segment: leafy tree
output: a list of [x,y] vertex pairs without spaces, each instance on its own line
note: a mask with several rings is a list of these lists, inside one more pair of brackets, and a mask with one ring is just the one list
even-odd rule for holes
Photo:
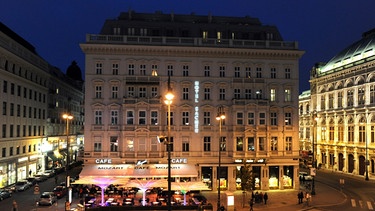
[[253,172],[252,172],[250,164],[246,164],[246,163],[239,169],[241,170],[237,170],[237,177],[241,179],[241,190],[244,191],[249,191],[254,190],[255,186],[255,182],[253,176]]

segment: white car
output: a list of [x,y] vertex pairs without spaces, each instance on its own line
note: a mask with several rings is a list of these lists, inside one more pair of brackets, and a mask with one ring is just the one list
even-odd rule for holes
[[306,172],[299,172],[299,176],[301,180],[309,181],[313,180],[313,177]]

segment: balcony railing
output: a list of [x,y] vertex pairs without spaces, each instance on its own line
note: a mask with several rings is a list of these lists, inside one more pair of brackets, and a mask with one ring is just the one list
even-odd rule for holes
[[86,34],[86,42],[93,44],[117,44],[140,45],[149,45],[176,46],[183,46],[206,47],[242,48],[257,49],[275,49],[294,50],[298,50],[298,43],[294,41],[283,41],[261,40],[244,40],[222,39],[219,40],[214,38],[208,39],[189,37],[163,37],[141,36],[133,36],[111,35],[106,35]]

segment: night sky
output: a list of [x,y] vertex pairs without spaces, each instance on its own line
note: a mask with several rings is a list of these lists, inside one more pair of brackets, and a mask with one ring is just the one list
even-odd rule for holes
[[375,0],[315,0],[311,1],[297,0],[192,0],[11,0],[3,3],[0,9],[0,21],[33,45],[40,56],[49,63],[65,71],[74,59],[84,72],[84,55],[80,48],[78,43],[85,43],[85,34],[98,34],[105,20],[116,18],[121,13],[132,9],[136,12],[151,13],[158,11],[165,13],[206,15],[210,13],[214,16],[236,16],[240,17],[249,16],[257,18],[264,24],[277,26],[285,41],[297,41],[301,50],[306,51],[300,61],[300,92],[309,89],[309,71],[316,62],[327,62],[347,46],[360,39],[363,32],[375,28]]

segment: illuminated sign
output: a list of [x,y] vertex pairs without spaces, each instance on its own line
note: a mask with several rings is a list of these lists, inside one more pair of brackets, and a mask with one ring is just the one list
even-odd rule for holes
[[180,163],[187,163],[187,158],[173,158],[175,159],[171,159],[172,164],[173,163],[177,163],[175,164]]
[[[197,133],[199,132],[199,107],[197,106],[195,106],[194,119],[194,132]],[[193,102],[198,103],[199,101],[199,81],[195,81],[194,84],[194,88],[195,92],[194,99],[195,101]]]
[[106,158],[104,159],[97,159],[96,158],[95,163],[100,164],[111,164],[112,163],[112,159],[108,159]]

